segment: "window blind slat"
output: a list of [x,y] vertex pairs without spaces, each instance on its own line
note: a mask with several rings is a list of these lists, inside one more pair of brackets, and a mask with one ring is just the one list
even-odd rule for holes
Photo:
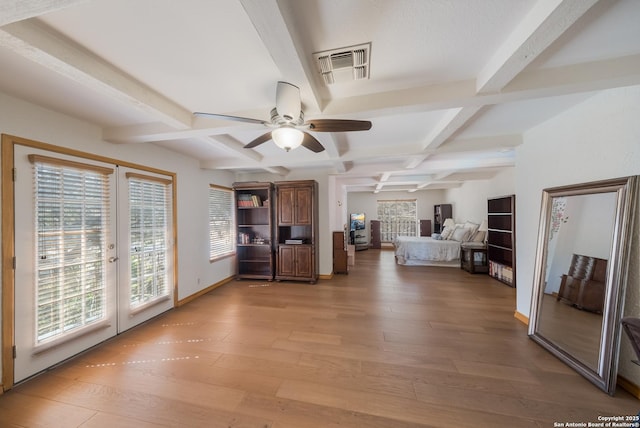
[[209,256],[210,260],[226,256],[234,253],[235,249],[235,225],[233,197],[233,190],[227,189],[216,186],[211,186],[209,190],[209,232],[210,252]]
[[167,265],[168,245],[171,234],[171,181],[158,179],[134,173],[127,173],[129,188],[130,271],[130,305],[132,310],[148,304],[153,301],[166,298],[170,293]]
[[30,154],[29,158],[34,164],[36,232],[36,345],[59,338],[78,329],[106,318],[106,276],[104,251],[109,223],[109,181],[107,175],[112,173],[113,169]]

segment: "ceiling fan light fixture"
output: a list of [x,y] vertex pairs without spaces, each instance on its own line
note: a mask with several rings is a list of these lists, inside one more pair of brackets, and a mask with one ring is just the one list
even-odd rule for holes
[[272,131],[271,136],[275,144],[279,147],[283,149],[287,152],[300,146],[304,138],[303,132],[295,128],[287,126],[283,126]]

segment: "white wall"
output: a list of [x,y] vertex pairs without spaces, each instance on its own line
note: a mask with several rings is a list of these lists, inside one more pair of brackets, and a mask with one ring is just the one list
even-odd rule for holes
[[[593,96],[582,103],[525,133],[523,144],[516,149],[516,191],[517,311],[529,317],[541,199],[541,193],[544,188],[640,174],[640,90],[640,86],[605,91]],[[632,252],[630,279],[626,297],[625,311],[627,315],[640,314],[638,250],[634,244]],[[620,373],[631,380],[638,377],[627,363],[632,357],[627,338],[623,337],[620,362]]]
[[515,194],[515,168],[507,168],[489,180],[470,181],[457,188],[449,189],[446,194],[446,202],[452,204],[454,218],[458,224],[467,221],[478,223],[487,218],[487,200],[490,198],[500,197]]

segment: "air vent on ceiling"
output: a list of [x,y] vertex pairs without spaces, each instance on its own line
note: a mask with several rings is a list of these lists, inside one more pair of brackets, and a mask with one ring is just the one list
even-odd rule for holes
[[360,45],[354,46],[315,53],[313,55],[315,60],[318,65],[318,70],[326,85],[354,80],[369,79],[370,52],[371,44],[367,43]]

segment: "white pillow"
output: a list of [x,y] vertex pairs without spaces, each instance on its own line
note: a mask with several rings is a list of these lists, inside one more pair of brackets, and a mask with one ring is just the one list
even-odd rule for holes
[[484,242],[486,235],[486,231],[477,231],[472,237],[470,240],[470,241],[477,242]]
[[442,230],[440,234],[441,234],[442,239],[447,240],[445,239],[449,239],[449,238],[454,231],[455,228],[450,226],[445,226]]
[[470,234],[470,238],[474,236],[480,225],[469,221],[465,222],[463,227],[468,228],[471,230]]
[[463,242],[467,240],[469,235],[471,231],[471,229],[462,227],[463,228],[456,228],[452,234],[449,238],[449,240],[455,240],[453,241]]

